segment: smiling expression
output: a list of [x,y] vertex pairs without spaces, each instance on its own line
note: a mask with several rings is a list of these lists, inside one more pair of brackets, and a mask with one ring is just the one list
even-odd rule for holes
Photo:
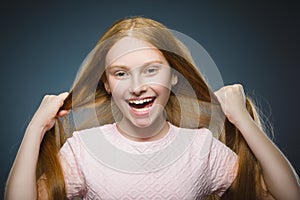
[[161,123],[165,123],[165,118],[163,112],[164,108],[168,101],[170,93],[170,86],[177,83],[177,78],[173,73],[167,61],[159,50],[150,44],[138,39],[131,37],[125,37],[118,41],[109,51],[106,57],[106,74],[107,80],[105,83],[105,87],[107,92],[111,93],[114,101],[122,113],[123,115],[120,124],[125,127],[134,126],[141,128],[152,126],[156,126]]

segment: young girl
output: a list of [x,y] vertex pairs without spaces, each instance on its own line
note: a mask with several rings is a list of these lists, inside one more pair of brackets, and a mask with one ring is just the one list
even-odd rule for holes
[[[298,179],[288,161],[264,133],[257,114],[249,98],[245,98],[242,85],[234,85],[223,87],[214,94],[198,71],[187,49],[161,24],[153,20],[141,17],[136,17],[118,21],[106,32],[87,59],[70,92],[57,95],[46,95],[28,126],[7,182],[5,199],[61,199],[79,197],[86,199],[210,199],[218,198],[229,199],[300,199],[300,191]],[[223,143],[213,137],[215,133]]]

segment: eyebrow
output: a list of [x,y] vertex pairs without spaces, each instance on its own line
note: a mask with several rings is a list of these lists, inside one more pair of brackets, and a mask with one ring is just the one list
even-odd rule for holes
[[[144,67],[149,65],[155,63],[163,64],[163,61],[159,60],[154,60],[147,62],[140,66],[138,67]],[[118,68],[122,68],[126,69],[129,67],[125,65],[111,65],[107,67],[109,68],[107,69]]]

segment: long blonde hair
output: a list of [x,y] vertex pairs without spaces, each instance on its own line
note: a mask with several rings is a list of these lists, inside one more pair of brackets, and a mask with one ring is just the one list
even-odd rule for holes
[[[165,109],[168,121],[177,126],[192,128],[196,128],[209,127],[213,120],[212,113],[212,106],[215,113],[223,114],[220,106],[215,96],[195,65],[188,51],[182,43],[172,35],[168,29],[159,22],[143,17],[133,17],[121,20],[113,24],[98,42],[96,46],[87,59],[82,69],[70,91],[69,95],[65,100],[61,109],[70,109],[74,110],[93,106],[97,112],[97,117],[100,125],[115,122],[111,104],[111,95],[106,92],[104,85],[106,79],[104,71],[105,69],[105,60],[100,58],[104,58],[111,46],[121,38],[129,35],[148,42],[160,50],[172,68],[179,73],[189,82],[197,98],[191,98],[183,91],[176,96],[172,91]],[[261,183],[261,170],[258,162],[239,131],[239,130],[225,118],[225,124],[218,124],[224,128],[219,139],[239,155],[239,165],[238,174],[234,182],[227,192],[220,199],[258,199],[262,194],[266,193]],[[61,147],[74,130],[71,125],[71,121],[58,119],[55,126],[46,133],[41,145],[38,163],[37,174],[37,179],[43,174],[47,177],[46,183],[49,199],[64,199],[66,195],[64,179],[61,167],[57,155]],[[182,121],[182,108],[180,108],[180,98],[184,99],[186,103],[185,106],[192,106],[183,110],[188,110],[187,118],[195,118],[197,115],[197,123],[188,124],[189,120]],[[246,103],[247,109],[254,120],[260,125],[259,118],[253,104],[247,96]],[[195,103],[201,107],[200,113],[194,113],[193,107]],[[173,90],[179,91],[183,85],[177,84]],[[91,125],[85,122],[79,129],[87,128]],[[91,85],[96,85],[95,93],[90,91]],[[215,196],[211,196],[207,198],[213,199],[218,198]],[[172,52],[167,50],[172,48]],[[178,83],[182,82],[178,79]]]

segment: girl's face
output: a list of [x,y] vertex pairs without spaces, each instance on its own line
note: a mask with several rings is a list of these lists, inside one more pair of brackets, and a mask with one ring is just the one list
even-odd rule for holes
[[107,92],[111,93],[114,101],[122,113],[123,115],[121,122],[127,126],[132,126],[143,128],[155,125],[160,122],[165,122],[163,111],[168,101],[170,93],[170,87],[177,83],[177,78],[171,71],[171,69],[168,63],[160,51],[151,45],[141,40],[131,37],[125,37],[118,41],[109,51],[106,57],[106,73],[107,81],[105,85]]

